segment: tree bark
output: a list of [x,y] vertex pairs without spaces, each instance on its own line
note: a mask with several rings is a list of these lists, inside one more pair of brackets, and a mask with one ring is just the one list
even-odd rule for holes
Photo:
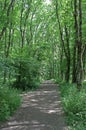
[[[69,41],[69,37],[70,39],[68,29],[66,25],[64,25],[65,35],[66,36],[64,38],[63,29],[61,26],[61,25],[58,12],[58,1],[56,0],[56,15],[58,20],[59,30],[60,31],[61,43],[63,47],[64,52],[66,59],[67,64],[65,65],[67,65],[66,68],[65,78],[66,82],[69,82],[70,76],[70,52]],[[66,40],[65,42],[65,38],[66,37]],[[66,48],[67,46],[67,50]]]
[[82,52],[83,54],[82,49],[82,0],[79,0],[79,28],[78,33],[79,31],[79,38],[78,36],[79,41],[78,42],[78,46],[77,51],[78,49],[77,53],[78,51],[77,56],[77,85],[78,89],[81,89],[83,76],[83,68],[82,55],[83,55]]
[[77,8],[78,4],[77,0],[74,0],[74,23],[75,21],[74,25],[75,33],[74,38],[75,36],[75,42],[73,50],[73,65],[72,78],[72,83],[76,83],[77,81],[77,45],[79,41],[77,40],[79,40],[78,37],[78,13]]

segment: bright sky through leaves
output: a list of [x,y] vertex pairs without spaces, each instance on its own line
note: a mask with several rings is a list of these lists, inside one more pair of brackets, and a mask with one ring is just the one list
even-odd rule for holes
[[45,0],[45,2],[47,5],[51,4],[51,0]]

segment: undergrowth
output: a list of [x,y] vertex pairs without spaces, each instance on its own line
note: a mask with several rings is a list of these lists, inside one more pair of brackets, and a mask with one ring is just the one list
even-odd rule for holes
[[64,83],[66,84],[62,84],[61,87],[61,92],[63,107],[65,112],[67,116],[67,122],[70,127],[70,130],[86,130],[86,84],[83,85],[83,87],[80,92],[78,91],[76,85],[72,84],[70,84]]
[[0,122],[8,119],[15,111],[19,106],[21,102],[21,98],[20,98],[18,90],[11,88],[10,88],[6,86],[0,86]]

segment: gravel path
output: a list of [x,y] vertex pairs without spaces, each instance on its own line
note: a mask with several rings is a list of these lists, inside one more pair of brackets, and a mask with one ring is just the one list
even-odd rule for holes
[[59,92],[57,85],[55,84],[51,81],[44,81],[46,82],[42,83],[39,89],[33,92],[30,92],[22,95],[23,97],[23,101],[22,105],[11,119],[7,122],[1,126],[0,130],[68,130],[68,129],[65,123],[64,118],[64,114],[62,110]]

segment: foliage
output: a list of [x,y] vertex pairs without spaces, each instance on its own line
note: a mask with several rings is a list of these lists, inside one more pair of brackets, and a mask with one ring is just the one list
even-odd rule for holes
[[82,129],[84,130],[86,126],[86,90],[84,88],[79,92],[76,87],[75,85],[71,84],[63,84],[61,87],[61,91],[63,106],[65,112],[67,116],[68,124],[72,126],[74,129],[75,130],[82,130]]
[[23,59],[18,60],[17,58],[16,62],[17,60],[17,65],[15,61],[14,66],[16,65],[17,66],[16,73],[16,81],[14,81],[13,86],[14,87],[25,90],[28,89],[33,89],[31,88],[36,87],[36,84],[35,83],[39,81],[39,76],[38,78],[39,74],[39,70],[37,69],[39,69],[39,65],[34,59],[28,58],[29,59],[25,59],[21,60]]
[[[82,84],[85,79],[86,81],[86,22],[86,10],[85,8],[86,4],[85,0],[50,0],[49,3],[44,0],[0,0],[0,84],[2,85],[3,83],[9,85],[14,88],[25,90],[30,89],[34,89],[39,86],[40,80],[47,79],[55,79],[55,81],[61,85],[63,84],[62,92],[64,108],[67,115],[75,120],[76,117],[81,123],[81,118],[85,118],[83,114],[85,110],[85,93],[82,89]],[[15,109],[17,101],[15,97],[16,94],[12,97],[13,103],[10,100],[12,91],[16,90],[10,90],[6,87],[1,90],[2,93],[5,91],[9,100],[6,100],[5,95],[6,94],[2,94],[3,99],[0,100],[2,105],[1,109],[2,113],[4,113],[6,119],[10,115],[9,110],[12,111]],[[67,83],[64,87],[64,82],[67,82],[76,84],[78,85],[68,85]],[[81,92],[77,93],[77,87],[80,91],[81,88]],[[2,112],[3,105],[4,107]],[[82,127],[82,122],[81,125]]]
[[1,87],[0,85],[0,121],[2,121],[8,119],[10,115],[14,113],[15,110],[19,107],[20,103],[20,99],[19,92],[17,90],[10,88],[6,87],[8,86],[3,86],[3,83]]

